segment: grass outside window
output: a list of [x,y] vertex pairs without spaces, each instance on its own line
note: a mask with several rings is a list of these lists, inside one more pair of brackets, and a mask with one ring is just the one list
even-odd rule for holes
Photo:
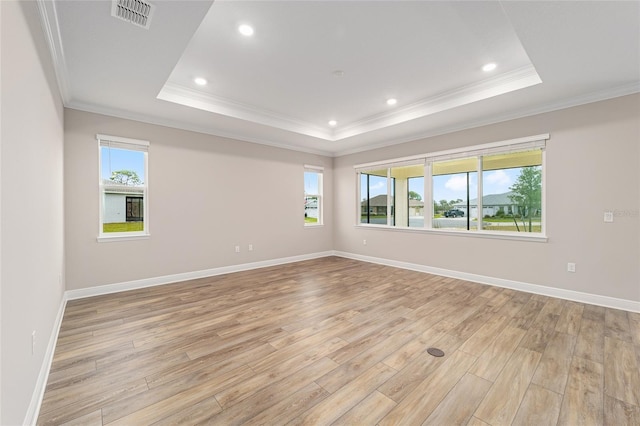
[[112,223],[103,223],[103,233],[126,232],[142,232],[144,229],[142,220],[137,222]]

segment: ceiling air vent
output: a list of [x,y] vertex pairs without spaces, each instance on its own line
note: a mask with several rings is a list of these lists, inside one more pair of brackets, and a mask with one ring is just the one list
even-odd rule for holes
[[112,5],[112,16],[123,20],[146,29],[149,28],[152,12],[153,14],[154,7],[151,3],[140,0],[113,0]]

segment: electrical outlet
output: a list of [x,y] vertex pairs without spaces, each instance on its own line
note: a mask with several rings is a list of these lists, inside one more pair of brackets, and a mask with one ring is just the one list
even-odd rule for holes
[[36,340],[36,330],[33,330],[32,333],[32,346],[31,351],[33,356],[35,354]]
[[253,251],[253,244],[249,244],[248,246],[248,250],[251,251]]
[[235,251],[236,253],[240,253],[240,246],[238,245],[235,246]]
[[604,214],[604,222],[609,223],[615,222],[614,221],[614,215],[612,211],[605,211]]
[[363,239],[363,245],[367,245],[367,240],[365,239]]
[[571,262],[567,263],[567,271],[570,272],[575,273],[576,271],[576,264]]

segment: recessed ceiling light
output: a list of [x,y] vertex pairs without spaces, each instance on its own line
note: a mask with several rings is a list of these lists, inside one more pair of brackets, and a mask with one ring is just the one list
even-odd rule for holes
[[243,24],[238,27],[238,30],[242,35],[247,36],[251,36],[254,34],[254,30],[251,26],[246,24]]
[[498,66],[494,63],[488,63],[482,67],[482,70],[486,72],[493,71],[493,70],[497,68],[495,67]]
[[389,98],[391,99],[387,99],[386,103],[388,104],[386,105],[392,106],[397,104],[397,99],[393,98]]
[[198,77],[194,79],[194,82],[198,85],[203,86],[207,84],[207,80],[201,77]]
[[335,120],[331,120],[328,122],[329,126],[334,127],[337,125],[337,121]]

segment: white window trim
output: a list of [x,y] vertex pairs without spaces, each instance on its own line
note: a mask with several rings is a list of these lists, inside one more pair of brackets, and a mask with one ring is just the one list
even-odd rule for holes
[[309,195],[318,197],[318,215],[319,217],[317,223],[304,223],[304,227],[307,229],[319,228],[324,226],[324,194],[323,196],[324,188],[324,167],[320,166],[310,165],[304,164],[304,172],[311,172],[316,173],[320,175],[319,182],[319,186],[318,190],[319,194],[307,194]]
[[365,163],[353,166],[356,172],[379,169],[383,167],[396,167],[406,165],[417,164],[421,160],[429,162],[467,157],[471,157],[479,155],[486,155],[498,152],[521,151],[530,148],[544,147],[546,141],[551,137],[548,133],[538,135],[472,146],[410,156],[380,161]]
[[[128,241],[146,239],[150,238],[149,217],[148,150],[150,145],[149,141],[121,137],[101,134],[96,134],[96,139],[98,143],[98,171],[99,193],[99,224],[97,242]],[[137,232],[126,232],[104,233],[103,230],[104,188],[102,176],[102,156],[100,147],[107,146],[121,149],[125,149],[144,152],[144,162],[143,219],[143,231]]]
[[[539,241],[547,242],[548,238],[546,234],[546,142],[550,137],[548,133],[466,147],[386,160],[355,165],[356,177],[356,227],[393,230],[407,232],[416,232],[492,238],[499,239]],[[478,174],[482,173],[482,156],[493,154],[523,151],[528,149],[542,149],[542,193],[541,232],[536,234],[502,231],[488,231],[482,229],[482,217],[478,218],[477,229],[472,232],[468,230],[437,229],[432,227],[432,222],[426,217],[433,217],[432,166],[433,162],[476,157],[478,161]],[[424,179],[425,205],[425,219],[423,228],[413,228],[392,226],[389,212],[391,200],[390,181],[389,177],[391,168],[407,165],[418,164],[423,161],[425,165]],[[382,169],[386,168],[388,182],[387,225],[362,223],[360,215],[361,174],[369,171]],[[477,199],[481,208],[482,185],[479,178]]]

